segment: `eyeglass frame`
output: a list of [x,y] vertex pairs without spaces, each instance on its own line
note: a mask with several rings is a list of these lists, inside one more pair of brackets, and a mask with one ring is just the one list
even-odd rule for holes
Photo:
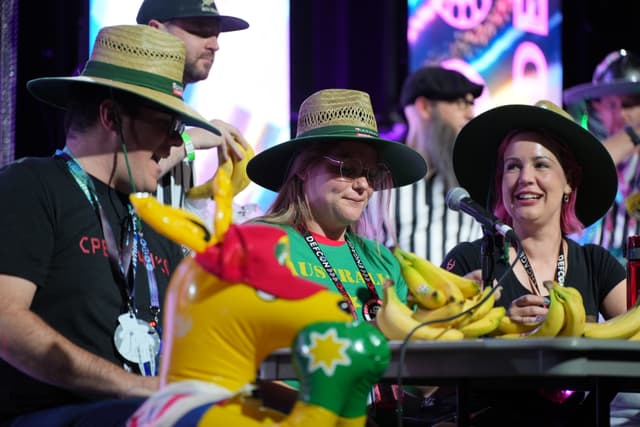
[[[375,191],[384,189],[391,188],[392,184],[392,178],[391,173],[386,164],[382,162],[378,162],[375,169],[382,172],[382,173],[379,183],[381,185],[376,185],[375,177],[372,177],[370,173],[374,168],[366,168],[360,159],[350,158],[344,159],[342,160],[333,158],[324,154],[321,158],[330,162],[335,167],[337,167],[340,174],[340,178],[344,180],[353,181],[359,178],[364,177],[367,181],[368,185]],[[359,167],[358,169],[354,169],[354,173],[345,175],[343,168],[347,162],[356,162]]]

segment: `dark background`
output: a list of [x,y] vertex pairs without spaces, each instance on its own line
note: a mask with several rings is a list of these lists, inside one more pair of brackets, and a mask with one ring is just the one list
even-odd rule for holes
[[[363,90],[370,93],[381,129],[391,124],[401,85],[408,68],[406,33],[406,0],[292,0],[291,5],[291,86],[292,123],[300,102],[314,91],[329,87],[343,87]],[[27,80],[38,77],[71,75],[86,62],[88,31],[88,0],[51,0],[36,3],[21,1],[18,7],[18,83],[16,113],[16,158],[28,155],[47,156],[63,145],[64,138],[61,113],[34,100],[25,89]],[[563,88],[589,81],[596,65],[609,52],[621,48],[640,53],[640,2],[636,0],[564,0],[563,5]]]

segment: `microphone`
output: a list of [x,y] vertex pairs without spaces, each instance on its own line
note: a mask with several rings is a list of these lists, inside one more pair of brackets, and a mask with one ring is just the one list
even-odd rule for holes
[[449,209],[456,211],[461,211],[471,216],[483,226],[488,231],[499,234],[504,238],[513,242],[520,242],[512,228],[506,225],[492,214],[487,211],[479,204],[473,200],[466,189],[459,187],[455,187],[447,192],[446,200],[446,204]]

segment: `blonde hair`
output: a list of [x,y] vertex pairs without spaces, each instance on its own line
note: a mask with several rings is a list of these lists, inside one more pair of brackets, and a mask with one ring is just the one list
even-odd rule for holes
[[[304,182],[301,177],[302,171],[318,163],[321,159],[335,144],[321,141],[308,144],[303,151],[299,151],[294,157],[289,167],[288,172],[276,198],[264,216],[254,219],[260,221],[282,225],[287,224],[297,227],[305,224],[313,218],[304,190]],[[347,229],[351,232],[373,240],[382,241],[384,234],[384,228],[392,226],[390,219],[390,189],[376,191],[376,197],[371,197],[358,221]],[[392,188],[391,182],[384,188]]]

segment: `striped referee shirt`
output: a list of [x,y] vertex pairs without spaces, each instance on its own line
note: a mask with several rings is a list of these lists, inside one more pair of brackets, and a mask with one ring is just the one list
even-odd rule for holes
[[413,252],[437,265],[441,263],[447,252],[460,242],[471,241],[482,238],[482,227],[472,217],[463,213],[448,209],[446,205],[446,196],[447,190],[440,175],[436,174],[428,178],[422,179],[415,183],[410,185],[394,189],[392,199],[392,211],[394,215],[399,248]]
[[193,172],[191,166],[186,162],[182,161],[175,166],[159,180],[156,192],[156,198],[162,203],[177,208],[184,208],[185,192],[192,186],[193,180]]
[[602,246],[608,250],[619,260],[624,263],[625,249],[628,236],[640,234],[640,222],[628,213],[625,202],[630,195],[640,190],[640,156],[635,153],[626,160],[618,165],[617,169],[618,175],[618,189],[614,204],[602,219],[585,230],[578,240],[581,243],[594,243]]

